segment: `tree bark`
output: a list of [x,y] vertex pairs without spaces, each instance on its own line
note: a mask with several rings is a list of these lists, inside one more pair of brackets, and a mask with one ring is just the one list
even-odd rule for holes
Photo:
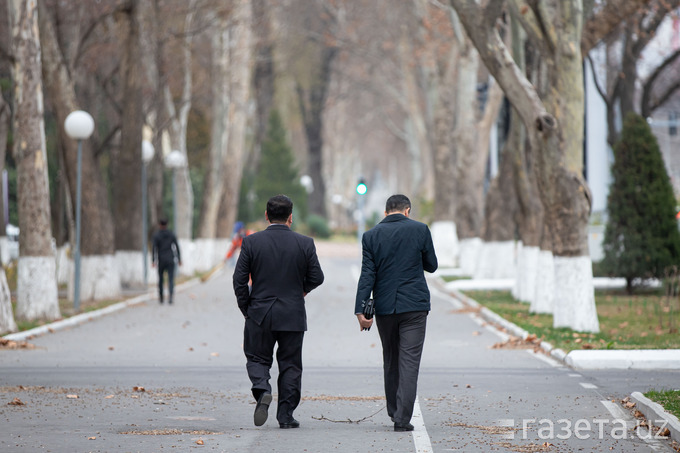
[[225,122],[229,105],[229,88],[227,74],[230,63],[228,47],[229,37],[229,31],[226,17],[218,16],[215,27],[212,31],[211,37],[212,57],[211,79],[212,111],[211,138],[209,164],[205,178],[198,237],[212,239],[216,238],[216,233],[221,197],[224,185],[224,171],[223,164],[228,143],[228,129]]
[[36,0],[12,0],[10,7],[13,14],[13,36],[15,95],[15,109],[14,126],[15,136],[13,153],[17,166],[17,184],[20,236],[20,256],[18,270],[18,292],[16,312],[17,319],[31,320],[38,319],[54,320],[60,317],[57,293],[56,264],[51,245],[52,238],[46,151],[44,135],[42,86],[37,4]]
[[117,251],[141,251],[142,245],[141,236],[138,232],[142,223],[141,212],[141,170],[142,162],[141,155],[142,129],[144,122],[142,103],[142,89],[143,79],[141,67],[139,6],[134,0],[128,0],[125,9],[117,14],[120,35],[124,44],[120,72],[122,87],[121,146],[112,155],[113,214],[115,223],[115,246]]
[[339,50],[332,45],[324,44],[321,49],[320,69],[309,86],[305,89],[298,81],[297,86],[298,101],[304,124],[304,128],[307,141],[308,157],[308,173],[312,180],[314,190],[309,196],[309,212],[326,218],[326,192],[323,174],[323,119],[328,89],[331,77],[331,66]]
[[[67,115],[79,108],[73,82],[70,76],[71,70],[65,66],[66,60],[58,46],[59,41],[56,35],[52,19],[42,0],[39,4],[39,20],[42,39],[42,61],[46,90],[49,94],[58,126],[60,147],[64,162],[66,180],[71,199],[76,200],[77,154],[77,142],[66,135],[63,125]],[[83,141],[82,146],[82,196],[81,201],[82,231],[86,231],[81,240],[81,255],[102,255],[115,253],[112,216],[109,209],[106,189],[88,141]]]
[[234,6],[231,28],[232,43],[231,69],[229,75],[229,87],[231,95],[227,117],[228,123],[226,127],[230,128],[227,150],[223,167],[225,169],[223,190],[216,234],[219,238],[229,238],[232,234],[232,229],[236,219],[243,168],[246,140],[246,129],[252,69],[252,9],[251,0],[239,0]]
[[590,209],[590,194],[582,175],[583,101],[582,61],[580,47],[582,13],[581,2],[577,0],[560,0],[558,8],[549,8],[542,4],[531,10],[521,19],[528,36],[546,62],[546,84],[551,87],[544,99],[540,98],[535,87],[529,82],[511,56],[494,27],[501,5],[492,1],[482,8],[473,0],[451,0],[483,61],[519,113],[526,128],[531,148],[537,150],[541,199],[551,228],[555,267],[556,293],[554,323],[555,327],[568,327],[584,331],[600,331],[595,308],[592,275],[587,240],[587,228]]
[[189,7],[190,12],[185,16],[184,37],[181,56],[181,66],[183,81],[179,105],[179,109],[176,108],[166,78],[164,84],[163,95],[166,114],[170,121],[169,130],[170,140],[172,149],[180,151],[184,157],[187,164],[174,171],[172,176],[175,180],[176,194],[176,206],[178,211],[176,216],[178,224],[173,227],[178,238],[187,239],[192,239],[193,211],[194,195],[189,172],[187,148],[187,136],[188,118],[192,103],[192,40],[193,36],[190,30],[193,20],[192,6]]
[[[14,317],[12,306],[11,294],[8,286],[4,268],[0,261],[0,335],[7,333],[17,331],[17,326]],[[3,97],[0,95],[0,175],[3,171],[6,154],[6,147],[10,121],[10,112],[9,105],[5,102]],[[5,232],[4,203],[0,203],[2,210],[0,216],[2,223],[0,224],[1,232],[0,236],[6,236]],[[4,188],[0,188],[0,194],[4,193]]]

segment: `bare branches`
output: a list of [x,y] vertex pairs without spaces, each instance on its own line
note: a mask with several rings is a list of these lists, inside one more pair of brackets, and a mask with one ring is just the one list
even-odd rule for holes
[[653,0],[609,0],[606,2],[602,2],[601,7],[595,14],[590,17],[584,25],[581,41],[581,49],[583,54],[586,54],[598,43],[617,29],[619,25],[638,11],[648,5]]

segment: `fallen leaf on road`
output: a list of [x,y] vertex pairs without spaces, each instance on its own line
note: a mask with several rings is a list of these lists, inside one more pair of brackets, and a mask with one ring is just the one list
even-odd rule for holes
[[66,398],[69,399],[77,399],[79,398],[78,395],[74,394],[70,394],[66,395]]
[[472,388],[472,385],[468,384],[466,384],[466,388]]
[[631,409],[636,406],[636,403],[629,401],[624,403],[624,407],[628,409]]
[[473,336],[477,336],[481,335],[481,332],[477,331],[473,331],[472,334]]
[[644,416],[644,414],[638,410],[637,409],[634,413],[634,417],[639,418],[643,418]]
[[2,338],[0,338],[0,349],[35,349],[36,346],[25,341],[19,342]]
[[8,405],[15,406],[22,406],[26,404],[17,397],[15,397],[12,401],[8,403]]
[[133,389],[133,391],[138,392],[144,392],[146,391],[144,387],[140,386],[134,386]]
[[204,445],[204,441],[199,439],[199,440],[196,441],[196,444],[199,445]]
[[110,399],[114,398],[114,395],[108,395],[104,398],[106,399]]
[[212,352],[210,355],[213,357],[219,357],[219,353],[215,352]]
[[109,346],[108,349],[108,350],[113,351],[114,349],[114,347],[113,346]]
[[96,437],[94,436],[90,437],[88,437],[88,440],[96,440]]
[[670,432],[669,428],[665,427],[657,433],[660,436],[664,437],[668,437],[670,436]]

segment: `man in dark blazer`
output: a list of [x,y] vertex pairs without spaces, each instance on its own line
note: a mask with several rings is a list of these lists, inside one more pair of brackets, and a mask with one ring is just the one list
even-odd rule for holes
[[375,305],[375,317],[383,349],[384,377],[387,411],[393,422],[395,431],[412,431],[415,427],[410,423],[415,403],[418,374],[426,328],[426,319],[430,309],[430,295],[423,271],[434,272],[438,266],[430,231],[427,225],[410,219],[411,203],[405,195],[393,195],[386,202],[385,217],[378,225],[364,234],[362,240],[362,268],[355,301],[355,312],[362,330],[371,326],[374,319],[366,319],[363,313],[363,302],[369,300],[372,292]]
[[[249,235],[243,239],[241,250],[233,275],[233,285],[238,305],[245,318],[244,341],[243,347],[247,362],[247,371],[252,384],[252,393],[257,402],[254,414],[255,426],[262,426],[267,420],[269,406],[272,400],[271,386],[269,382],[274,347],[278,342],[277,361],[279,369],[277,419],[281,428],[299,428],[299,422],[292,416],[301,398],[302,346],[304,333],[307,329],[305,302],[304,297],[323,282],[324,276],[317,257],[314,240],[291,231],[293,203],[286,195],[277,195],[268,200],[265,215],[270,225],[266,230]],[[252,277],[252,289],[248,286]]]

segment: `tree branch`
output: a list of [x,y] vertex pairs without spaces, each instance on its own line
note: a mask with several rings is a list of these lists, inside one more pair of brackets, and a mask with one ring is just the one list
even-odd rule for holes
[[617,29],[619,25],[633,15],[639,10],[647,6],[653,0],[609,0],[606,2],[602,2],[602,8],[590,17],[584,25],[581,41],[581,49],[584,56],[601,41]]

